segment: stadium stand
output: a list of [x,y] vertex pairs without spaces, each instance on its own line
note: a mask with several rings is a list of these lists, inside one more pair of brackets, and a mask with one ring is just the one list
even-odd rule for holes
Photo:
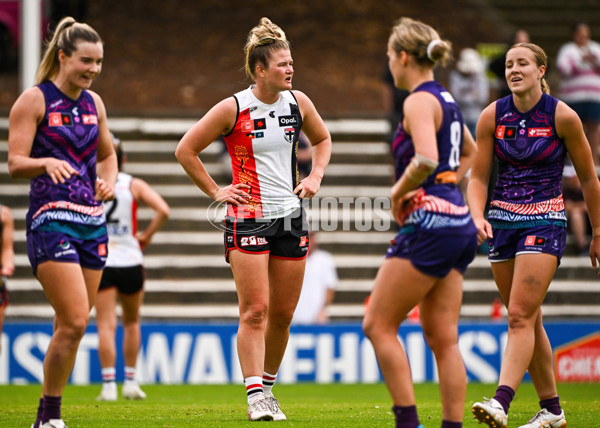
[[[186,120],[163,119],[113,119],[108,121],[112,130],[122,139],[128,154],[127,171],[147,181],[166,199],[172,209],[169,221],[155,237],[145,256],[147,273],[146,294],[142,315],[145,320],[165,320],[235,321],[238,316],[235,289],[229,266],[224,262],[222,233],[209,220],[212,215],[210,200],[191,183],[175,159],[174,152],[178,139],[193,122]],[[329,309],[332,321],[360,320],[364,312],[364,302],[369,294],[376,273],[389,242],[395,235],[393,222],[386,228],[389,215],[384,205],[388,197],[392,173],[388,144],[384,141],[388,126],[386,120],[328,120],[327,124],[333,136],[334,146],[332,160],[317,198],[308,209],[311,223],[321,226],[321,247],[334,254],[340,280],[334,303]],[[16,225],[16,273],[8,282],[11,302],[7,310],[7,323],[12,319],[51,319],[53,313],[31,271],[26,254],[24,217],[27,209],[28,185],[26,181],[10,180],[7,171],[7,142],[0,143],[0,193],[3,202],[12,207]],[[598,279],[587,257],[575,257],[574,242],[569,241],[567,252],[551,286],[544,305],[545,318],[587,318],[600,316],[600,296],[597,292]],[[486,257],[479,254],[466,273],[462,314],[464,320],[489,319],[497,293]],[[213,143],[202,156],[210,172],[225,184],[228,172],[219,159],[219,145]],[[150,219],[151,211],[140,209],[139,216],[141,223]],[[7,123],[0,120],[0,128],[6,129]]]

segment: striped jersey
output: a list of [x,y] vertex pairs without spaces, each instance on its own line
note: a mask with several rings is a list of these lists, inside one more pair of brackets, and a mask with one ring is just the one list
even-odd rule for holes
[[290,90],[282,92],[278,100],[272,104],[266,104],[257,99],[251,87],[234,95],[237,105],[237,117],[232,131],[224,137],[232,165],[233,184],[244,183],[251,187],[250,194],[251,198],[248,205],[240,206],[228,205],[228,215],[238,218],[258,218],[271,219],[284,217],[290,214],[300,206],[300,199],[292,192],[299,182],[297,155],[299,134],[302,126],[302,118],[296,99]]
[[50,228],[59,223],[67,223],[73,226],[104,226],[105,221],[102,204],[95,200],[96,165],[99,130],[98,125],[98,117],[94,100],[88,91],[82,90],[78,99],[74,100],[62,93],[53,83],[48,81],[38,85],[44,96],[45,102],[45,114],[36,131],[30,155],[33,158],[53,157],[67,162],[79,173],[62,183],[54,184],[48,174],[44,173],[31,179],[29,210],[27,214],[27,229],[33,230],[43,225]]
[[[589,41],[584,47],[580,47],[576,43],[572,42],[567,43],[561,47],[557,55],[556,66],[561,75],[560,84],[560,99],[567,103],[585,102],[587,101],[596,103],[600,102],[600,70],[598,64],[600,60],[600,43],[593,41]],[[585,57],[592,54],[596,60],[586,60]]]
[[129,267],[143,264],[143,255],[138,241],[136,237],[137,229],[137,210],[138,206],[131,191],[132,176],[123,172],[119,172],[115,188],[115,200],[104,202],[109,239],[108,242],[108,255],[106,263],[106,267]]
[[515,107],[512,95],[502,98],[496,102],[494,147],[499,169],[497,181],[487,218],[493,226],[499,228],[521,228],[553,224],[565,226],[566,222],[561,186],[566,149],[564,142],[557,134],[555,126],[555,114],[558,100],[545,93],[530,111],[522,113]]
[[[463,143],[463,119],[460,109],[451,94],[440,84],[436,81],[428,81],[419,86],[412,92],[425,91],[431,93],[436,97],[442,106],[443,116],[442,123],[436,135],[439,163],[436,169],[421,185],[417,193],[410,203],[410,212],[403,222],[404,227],[427,229],[435,229],[441,232],[455,233],[463,228],[473,232],[474,228],[469,211],[455,180],[448,180],[444,178],[453,175],[459,166]],[[415,154],[412,138],[406,131],[400,123],[396,132],[392,148],[395,160],[396,174],[396,179],[400,178]]]

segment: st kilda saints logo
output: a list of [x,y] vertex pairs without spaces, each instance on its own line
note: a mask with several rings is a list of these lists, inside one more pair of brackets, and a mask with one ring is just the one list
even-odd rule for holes
[[284,136],[285,140],[289,143],[293,143],[295,139],[296,131],[295,127],[298,126],[299,121],[297,115],[286,115],[284,116],[278,116],[279,127],[285,127],[284,132]]

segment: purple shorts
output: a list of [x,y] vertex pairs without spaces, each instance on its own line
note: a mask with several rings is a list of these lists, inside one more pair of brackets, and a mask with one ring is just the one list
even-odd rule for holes
[[439,278],[445,277],[454,268],[462,274],[475,257],[477,246],[477,236],[474,232],[450,234],[443,234],[433,231],[418,231],[414,233],[402,233],[398,234],[387,251],[386,258],[396,257],[409,259],[415,268],[427,275]]
[[27,247],[28,255],[33,271],[36,276],[37,268],[41,263],[48,261],[76,263],[85,268],[97,270],[103,269],[106,262],[108,237],[107,234],[100,234],[97,238],[85,239],[77,238],[63,232],[55,231],[43,231],[36,229],[27,233]]
[[555,225],[545,225],[528,228],[516,229],[493,229],[493,238],[488,241],[488,259],[493,262],[505,261],[511,259],[520,254],[537,254],[544,253],[553,255],[557,257],[559,263],[566,246],[567,228]]

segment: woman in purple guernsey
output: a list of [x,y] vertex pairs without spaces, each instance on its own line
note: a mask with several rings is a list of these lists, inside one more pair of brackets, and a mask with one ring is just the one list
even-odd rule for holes
[[44,375],[42,395],[34,427],[65,427],[61,417],[61,396],[72,370],[79,342],[85,331],[100,281],[107,253],[107,233],[102,202],[113,198],[117,171],[117,162],[107,122],[105,108],[100,97],[88,89],[101,70],[103,57],[103,43],[96,31],[86,24],[76,22],[71,18],[65,18],[59,22],[36,74],[37,85],[23,92],[12,107],[9,119],[9,147],[8,164],[11,177],[31,179],[30,204],[26,219],[28,255],[35,275],[42,285],[45,295],[55,311],[54,332],[44,359]]
[[476,230],[457,184],[471,164],[475,154],[474,142],[464,123],[459,107],[449,92],[434,80],[434,65],[444,63],[450,55],[451,45],[429,26],[403,17],[392,31],[388,44],[389,67],[397,87],[411,91],[404,103],[404,118],[399,125],[393,144],[397,180],[391,191],[392,213],[401,227],[377,275],[363,327],[374,347],[384,379],[393,401],[397,428],[417,428],[419,424],[407,355],[397,338],[399,325],[414,306],[419,305],[422,326],[426,339],[436,358],[442,402],[442,428],[461,428],[466,390],[466,373],[458,346],[458,322],[462,297],[462,275],[476,253]]
[[[505,76],[512,94],[489,105],[482,114],[477,125],[477,153],[468,187],[469,206],[478,231],[479,244],[488,240],[488,255],[497,287],[508,310],[508,337],[495,397],[474,404],[472,410],[478,420],[492,427],[506,427],[509,406],[527,370],[530,374],[540,401],[540,411],[524,427],[565,427],[567,423],[559,401],[553,369],[552,349],[543,325],[541,306],[566,245],[566,219],[561,188],[561,182],[565,156],[569,153],[579,178],[593,228],[593,237],[589,254],[595,268],[600,255],[600,186],[580,119],[566,104],[550,96],[544,77],[547,65],[547,56],[539,46],[528,43],[518,43],[507,52]],[[486,221],[484,214],[488,184],[494,156],[498,159],[498,177]]]

